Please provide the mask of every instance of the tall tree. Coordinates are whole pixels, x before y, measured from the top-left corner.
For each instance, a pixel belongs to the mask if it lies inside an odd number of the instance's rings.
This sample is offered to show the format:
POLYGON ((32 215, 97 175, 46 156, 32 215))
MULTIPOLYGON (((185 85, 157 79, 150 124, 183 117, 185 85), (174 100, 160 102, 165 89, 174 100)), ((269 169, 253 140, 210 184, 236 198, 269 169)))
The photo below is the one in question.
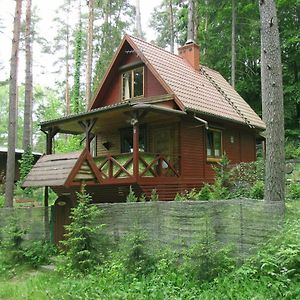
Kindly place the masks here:
POLYGON ((88 27, 87 49, 87 55, 86 82, 86 107, 88 107, 91 96, 91 85, 92 75, 93 55, 93 43, 94 23, 94 0, 89 0, 88 3, 89 8, 88 27))
POLYGON ((195 39, 194 38, 194 2, 193 0, 189 0, 188 3, 188 19, 187 36, 187 41, 195 39))
POLYGON ((56 12, 56 16, 53 21, 55 22, 55 26, 58 34, 54 38, 54 44, 53 51, 57 59, 54 64, 58 66, 57 73, 62 73, 65 75, 63 85, 65 104, 65 114, 68 115, 71 113, 71 101, 70 84, 71 68, 71 64, 72 58, 70 53, 72 49, 71 44, 71 27, 70 22, 71 4, 71 0, 65 0, 56 12))
POLYGON ((9 113, 8 136, 8 141, 7 164, 6 173, 5 196, 5 207, 13 207, 14 178, 15 180, 15 159, 16 137, 16 130, 17 126, 16 122, 17 116, 17 96, 18 98, 17 89, 17 84, 18 62, 19 47, 21 24, 21 20, 22 0, 16 0, 13 35, 11 56, 10 69, 9 97, 9 113))
POLYGON ((282 75, 281 54, 278 25, 276 8, 274 0, 259 0, 259 5, 261 28, 261 74, 263 119, 266 124, 266 160, 265 197, 265 201, 284 201, 285 179, 284 133, 284 120, 283 97, 282 75))
POLYGON ((78 19, 77 28, 75 34, 74 56, 74 82, 72 90, 72 96, 71 100, 72 104, 72 110, 74 113, 78 113, 83 110, 83 108, 81 96, 81 74, 82 60, 83 38, 82 25, 81 4, 81 0, 78 0, 78 19))
POLYGON ((169 11, 170 27, 170 49, 171 53, 174 53, 174 44, 175 40, 174 25, 174 20, 173 5, 173 1, 171 0, 169 0, 169 4, 168 2, 169 7, 169 11))
POLYGON ((33 89, 32 66, 32 36, 33 32, 31 28, 31 8, 32 2, 31 0, 27 0, 26 11, 25 34, 25 52, 26 58, 25 81, 25 94, 24 113, 23 136, 23 149, 26 150, 27 148, 32 146, 32 113, 33 101, 32 97, 33 93, 33 89))
POLYGON ((140 0, 136 0, 136 4, 135 8, 136 12, 136 29, 135 27, 136 35, 137 37, 141 38, 143 37, 141 21, 141 17, 140 4, 140 0))
POLYGON ((236 0, 232 0, 232 30, 231 49, 231 84, 235 89, 235 85, 236 61, 236 4, 236 0))

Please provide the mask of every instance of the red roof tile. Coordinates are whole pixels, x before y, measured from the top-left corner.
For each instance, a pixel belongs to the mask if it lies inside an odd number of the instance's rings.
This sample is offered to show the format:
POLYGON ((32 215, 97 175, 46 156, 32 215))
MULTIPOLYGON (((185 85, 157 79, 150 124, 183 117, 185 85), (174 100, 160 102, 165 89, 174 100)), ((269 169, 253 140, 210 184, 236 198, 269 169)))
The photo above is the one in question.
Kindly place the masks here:
POLYGON ((197 111, 201 113, 226 119, 245 124, 245 123, 251 127, 256 127, 263 130, 266 126, 260 118, 246 102, 221 75, 221 74, 206 67, 200 65, 200 71, 197 71, 191 66, 181 57, 158 47, 136 38, 127 35, 126 38, 130 44, 145 63, 159 78, 162 83, 169 88, 169 93, 174 93, 175 96, 185 109, 189 109, 197 111))

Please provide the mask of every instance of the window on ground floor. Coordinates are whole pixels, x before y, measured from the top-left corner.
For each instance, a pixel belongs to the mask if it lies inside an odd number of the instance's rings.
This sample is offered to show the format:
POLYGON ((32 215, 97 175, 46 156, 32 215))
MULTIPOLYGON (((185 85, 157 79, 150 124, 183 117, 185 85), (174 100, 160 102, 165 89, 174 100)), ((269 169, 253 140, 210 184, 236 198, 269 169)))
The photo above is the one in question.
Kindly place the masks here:
MULTIPOLYGON (((127 127, 129 128, 123 128, 120 130, 121 144, 121 153, 125 153, 132 152, 133 150, 133 128, 131 127, 127 127)), ((142 126, 139 129, 139 147, 140 151, 146 151, 147 143, 146 128, 142 126)))
POLYGON ((221 158, 222 154, 222 134, 221 130, 214 129, 211 129, 207 130, 207 158, 210 159, 217 159, 221 158))

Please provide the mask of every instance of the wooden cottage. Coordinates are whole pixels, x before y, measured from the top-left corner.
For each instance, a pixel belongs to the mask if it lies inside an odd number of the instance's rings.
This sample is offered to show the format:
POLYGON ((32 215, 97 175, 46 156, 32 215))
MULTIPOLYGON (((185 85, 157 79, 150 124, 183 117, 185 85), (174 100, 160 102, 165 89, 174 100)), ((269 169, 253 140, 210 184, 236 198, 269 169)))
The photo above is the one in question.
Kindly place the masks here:
POLYGON ((163 49, 136 38, 126 35, 122 41, 89 107, 87 112, 41 123, 41 128, 47 135, 47 154, 40 158, 24 182, 24 186, 49 186, 59 195, 73 199, 81 184, 85 184, 87 190, 92 196, 94 202, 117 202, 124 201, 131 185, 137 194, 144 193, 148 196, 155 187, 161 200, 172 200, 177 192, 200 187, 206 182, 212 182, 214 178, 213 165, 220 160, 221 155, 225 152, 232 163, 246 162, 256 160, 256 136, 266 128, 261 119, 221 75, 217 72, 199 64, 199 47, 194 43, 188 43, 181 47, 177 56, 163 49), (53 154, 52 143, 54 137, 57 133, 84 134, 86 141, 85 149, 81 153, 53 154))

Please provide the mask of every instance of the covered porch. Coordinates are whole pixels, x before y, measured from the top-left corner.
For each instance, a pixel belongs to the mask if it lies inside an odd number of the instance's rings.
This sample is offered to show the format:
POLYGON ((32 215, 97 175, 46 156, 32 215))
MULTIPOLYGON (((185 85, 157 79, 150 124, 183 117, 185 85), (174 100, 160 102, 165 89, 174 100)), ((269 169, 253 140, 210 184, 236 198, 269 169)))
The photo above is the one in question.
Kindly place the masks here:
MULTIPOLYGON (((122 102, 122 103, 97 109, 84 113, 42 123, 41 127, 47 138, 46 154, 43 158, 43 163, 35 166, 25 182, 25 186, 61 186, 65 188, 78 187, 83 184, 87 186, 130 185, 138 185, 150 183, 155 184, 164 181, 169 182, 178 181, 180 173, 179 124, 182 116, 186 113, 162 103, 138 103, 122 102), (83 135, 84 150, 76 155, 71 155, 74 164, 70 164, 65 154, 55 153, 53 142, 57 133, 83 135), (27 180, 33 178, 38 168, 41 175, 41 171, 44 177, 42 181, 27 180), (61 180, 56 183, 49 179, 56 174, 61 180), (70 166, 66 172, 63 165, 70 166), (64 170, 58 170, 57 165, 64 170), (50 176, 47 181, 47 172, 50 176)), ((47 187, 45 196, 47 200, 47 187)))

